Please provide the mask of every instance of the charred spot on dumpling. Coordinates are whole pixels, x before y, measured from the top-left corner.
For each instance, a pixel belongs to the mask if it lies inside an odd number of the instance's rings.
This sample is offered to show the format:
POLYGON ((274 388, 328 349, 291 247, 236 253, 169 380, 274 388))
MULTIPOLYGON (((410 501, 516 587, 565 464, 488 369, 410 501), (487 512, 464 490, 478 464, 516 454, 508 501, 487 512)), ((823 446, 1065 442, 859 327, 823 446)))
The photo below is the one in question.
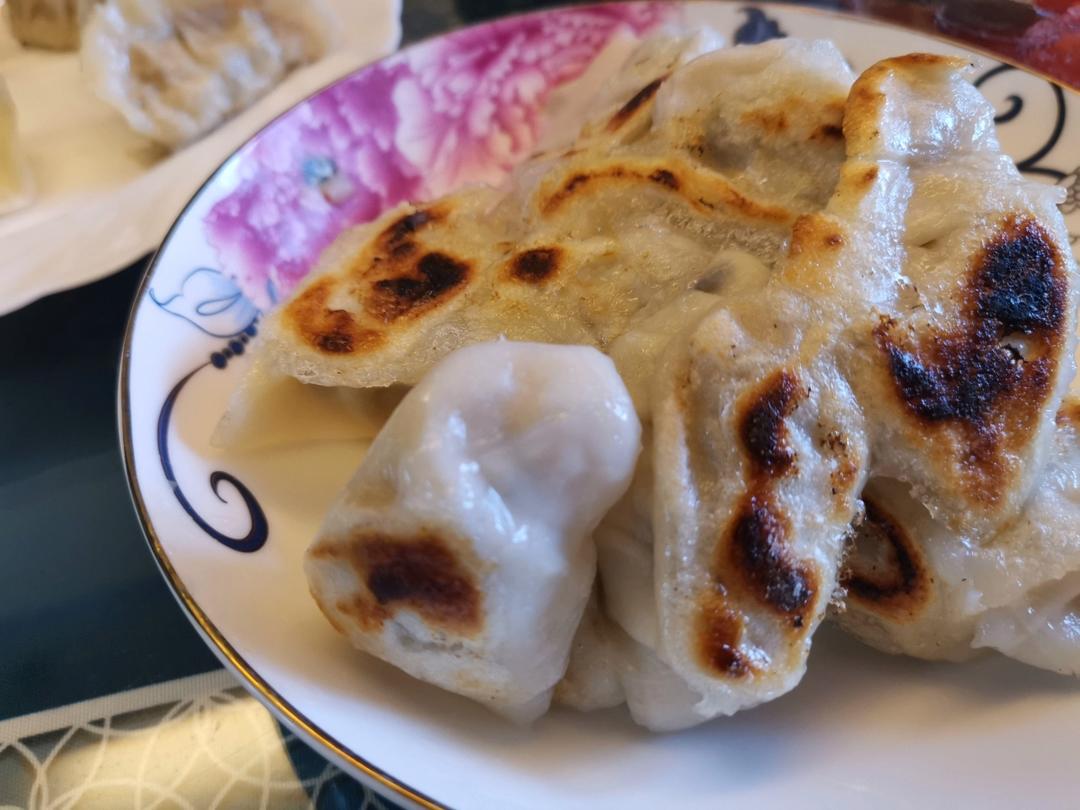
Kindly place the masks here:
POLYGON ((664 75, 654 80, 642 88, 623 104, 621 108, 615 112, 609 121, 606 128, 609 133, 614 132, 620 128, 644 105, 653 98, 668 76, 664 75))
POLYGON ((1016 389, 1024 373, 1008 354, 995 345, 961 335, 938 336, 932 343, 930 352, 906 349, 892 341, 893 322, 885 321, 877 329, 878 342, 888 354, 890 371, 901 399, 907 408, 920 418, 930 422, 961 420, 976 423, 994 406, 998 399, 1016 389))
POLYGON ((402 609, 413 610, 428 626, 467 636, 475 635, 483 625, 483 598, 472 574, 450 545, 438 535, 421 533, 412 538, 396 538, 373 533, 355 535, 323 552, 323 556, 339 556, 349 561, 366 590, 337 608, 353 618, 366 630, 375 630, 402 609))
POLYGON ((891 319, 883 319, 875 329, 875 340, 887 359, 888 370, 903 408, 926 425, 954 424, 958 428, 959 453, 977 497, 988 502, 997 502, 1007 484, 1007 446, 1021 447, 1028 442, 1040 405, 1050 393, 1061 345, 1064 341, 1066 282, 1060 256, 1043 228, 1031 218, 1008 217, 999 227, 996 235, 974 258, 966 289, 960 326, 952 331, 916 336, 891 319))
POLYGON ((391 322, 406 316, 418 314, 450 298, 468 282, 470 270, 469 264, 438 251, 426 253, 413 266, 392 277, 373 281, 366 303, 368 312, 385 322, 391 322))
POLYGON ((721 178, 704 177, 678 164, 657 166, 655 161, 629 160, 588 171, 578 171, 560 183, 556 189, 548 193, 539 207, 544 215, 552 215, 573 199, 583 199, 586 186, 609 187, 616 183, 645 183, 662 188, 679 196, 685 204, 699 211, 714 211, 720 206, 726 206, 745 218, 773 222, 787 222, 793 218, 793 213, 783 207, 764 204, 747 197, 721 178))
POLYGON ((387 226, 379 235, 378 242, 383 248, 392 253, 396 250, 401 250, 403 245, 410 244, 411 237, 424 227, 443 218, 443 214, 435 208, 429 209, 419 209, 399 218, 387 226))
POLYGON ((841 585, 847 590, 848 599, 873 612, 884 614, 896 621, 913 620, 926 606, 930 593, 930 576, 920 550, 897 520, 871 498, 864 497, 866 512, 864 521, 857 529, 840 575, 841 585))
POLYGON ((1032 219, 1011 219, 1006 222, 997 239, 988 246, 977 261, 975 278, 976 308, 978 315, 996 322, 1003 332, 1019 332, 1027 335, 1041 330, 1051 334, 1061 331, 1065 318, 1066 284, 1063 273, 1059 272, 1059 258, 1056 250, 1043 228, 1032 219))
POLYGON ((289 304, 284 313, 284 318, 289 321, 305 342, 323 353, 334 354, 349 354, 374 348, 383 342, 383 335, 378 331, 360 326, 352 314, 345 310, 327 306, 334 282, 332 278, 326 278, 312 285, 289 304))
POLYGON ((706 668, 720 676, 734 678, 741 678, 751 673, 753 668, 739 648, 743 630, 743 620, 727 606, 721 590, 711 590, 702 598, 698 609, 696 635, 699 659, 706 668))
POLYGON ((823 124, 813 131, 810 137, 811 140, 820 141, 839 141, 843 140, 843 131, 842 126, 835 124, 823 124))
POLYGON ((752 594, 761 602, 785 614, 799 616, 813 600, 817 589, 815 573, 806 565, 793 559, 787 541, 789 521, 777 508, 768 495, 750 495, 744 500, 731 525, 729 546, 733 568, 741 575, 752 594))
POLYGON ((679 182, 674 173, 666 169, 658 169, 649 175, 649 179, 654 182, 673 190, 678 190, 680 186, 679 182))
POLYGON ((796 461, 796 454, 789 444, 785 421, 796 409, 803 396, 797 377, 789 371, 781 370, 773 374, 759 389, 752 393, 745 404, 738 424, 740 440, 756 472, 773 477, 783 476, 791 470, 796 461))
POLYGON ((669 169, 661 167, 652 169, 630 166, 615 165, 589 172, 578 172, 566 180, 559 189, 549 196, 541 208, 546 213, 552 213, 566 203, 569 199, 583 190, 585 186, 608 181, 647 181, 674 191, 680 190, 680 184, 674 172, 669 169))
POLYGON ((562 253, 561 249, 557 247, 548 248, 534 248, 517 253, 509 262, 509 274, 513 279, 532 284, 537 284, 546 281, 557 273, 562 253))

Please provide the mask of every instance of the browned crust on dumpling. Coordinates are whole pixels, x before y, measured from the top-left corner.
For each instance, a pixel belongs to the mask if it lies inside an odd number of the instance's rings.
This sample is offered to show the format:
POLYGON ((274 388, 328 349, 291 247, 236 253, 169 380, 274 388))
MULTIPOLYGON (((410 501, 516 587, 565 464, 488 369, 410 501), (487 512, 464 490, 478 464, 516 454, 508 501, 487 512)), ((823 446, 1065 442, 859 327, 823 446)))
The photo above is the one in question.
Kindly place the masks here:
POLYGON ((1021 472, 1020 454, 1039 429, 1041 410, 1052 393, 1066 331, 1067 278, 1063 260, 1053 241, 1040 224, 1025 214, 1005 218, 973 259, 962 293, 960 324, 950 331, 916 335, 913 328, 887 317, 873 331, 898 406, 913 434, 925 442, 930 452, 957 470, 963 491, 974 501, 989 506, 998 505, 1021 472))
POLYGON ((563 262, 564 250, 558 246, 535 247, 520 251, 510 257, 505 266, 504 277, 510 280, 530 285, 539 285, 554 279, 558 274, 560 266, 563 262))
POLYGON ((716 675, 740 678, 754 669, 738 648, 744 620, 725 600, 727 593, 748 597, 775 615, 787 627, 784 631, 793 644, 810 629, 806 610, 813 604, 820 589, 820 576, 813 562, 797 559, 789 546, 790 520, 777 504, 774 494, 775 482, 797 472, 797 454, 789 444, 786 420, 809 394, 794 372, 781 368, 738 402, 736 422, 739 442, 749 470, 746 491, 717 546, 711 569, 711 580, 699 598, 697 613, 697 643, 699 660, 716 675))
POLYGON ((753 126, 771 135, 776 135, 786 132, 789 127, 788 113, 783 106, 764 108, 755 108, 748 110, 741 115, 741 123, 753 126))
POLYGON ((836 254, 848 241, 845 230, 835 217, 819 212, 800 216, 793 225, 792 236, 788 252, 788 260, 780 270, 781 276, 785 283, 794 289, 809 291, 831 289, 835 283, 833 270, 836 254))
POLYGON ((283 312, 283 318, 306 344, 325 354, 345 354, 362 353, 376 348, 384 342, 384 334, 376 329, 362 327, 348 311, 330 307, 327 303, 336 283, 336 278, 326 276, 312 284, 288 305, 283 312))
POLYGON ((697 169, 680 160, 670 159, 666 161, 624 159, 569 171, 561 181, 551 184, 539 198, 539 209, 544 216, 554 216, 571 204, 589 199, 589 193, 618 184, 636 184, 663 190, 681 197, 684 203, 701 213, 709 213, 721 208, 750 220, 779 224, 789 223, 794 220, 794 213, 783 207, 761 203, 744 195, 720 174, 697 169))
POLYGON ((962 69, 970 63, 961 58, 922 53, 913 53, 879 61, 861 74, 853 85, 848 97, 843 125, 843 129, 849 155, 864 154, 871 151, 880 137, 879 124, 886 96, 883 87, 891 76, 897 75, 915 83, 922 79, 931 79, 944 73, 962 69))
POLYGON ((836 461, 835 467, 830 476, 830 493, 833 499, 834 515, 850 510, 854 486, 859 476, 862 460, 850 445, 849 437, 839 430, 829 432, 821 441, 821 445, 836 461))
POLYGON ((823 104, 812 105, 801 95, 792 95, 785 98, 771 101, 744 111, 739 118, 740 124, 758 131, 766 139, 784 138, 819 143, 831 143, 839 146, 843 140, 842 125, 845 99, 843 95, 823 104))
POLYGON ((800 217, 794 224, 790 252, 791 256, 797 256, 803 253, 826 253, 837 250, 843 246, 845 242, 842 230, 832 218, 823 214, 808 214, 800 217))
POLYGON ((754 673, 754 666, 740 650, 743 629, 742 617, 727 605, 722 586, 703 596, 696 618, 699 660, 708 670, 722 677, 738 679, 754 673))
POLYGON ((375 351, 402 328, 395 325, 412 322, 440 308, 469 287, 477 272, 476 261, 470 257, 451 255, 444 250, 429 250, 424 245, 424 233, 431 229, 448 226, 451 202, 445 201, 399 215, 387 224, 357 254, 344 272, 324 275, 301 292, 281 310, 282 324, 293 332, 301 343, 323 354, 360 356, 375 351), (347 295, 350 301, 360 301, 364 307, 358 315, 330 305, 335 293, 347 295))
POLYGON ((606 132, 615 133, 620 129, 630 120, 651 107, 651 103, 663 82, 668 78, 668 73, 648 83, 627 100, 611 117, 606 126, 606 132))
POLYGON ((840 575, 840 583, 846 589, 848 603, 892 621, 901 623, 915 621, 926 608, 931 598, 931 577, 921 550, 895 518, 871 498, 864 496, 865 519, 856 531, 853 547, 846 559, 840 575))
POLYGON ((1072 429, 1080 431, 1080 396, 1074 396, 1070 395, 1065 398, 1056 416, 1056 424, 1060 426, 1070 426, 1072 429))
POLYGON ((376 632, 400 610, 411 610, 431 628, 467 637, 476 636, 483 628, 483 597, 473 572, 477 567, 473 561, 463 560, 457 545, 433 532, 421 531, 409 538, 393 537, 375 532, 358 532, 346 538, 322 542, 309 553, 312 558, 342 561, 352 568, 363 587, 353 598, 337 602, 331 611, 315 593, 316 601, 335 627, 341 630, 340 622, 333 618, 334 613, 348 617, 363 632, 376 632))

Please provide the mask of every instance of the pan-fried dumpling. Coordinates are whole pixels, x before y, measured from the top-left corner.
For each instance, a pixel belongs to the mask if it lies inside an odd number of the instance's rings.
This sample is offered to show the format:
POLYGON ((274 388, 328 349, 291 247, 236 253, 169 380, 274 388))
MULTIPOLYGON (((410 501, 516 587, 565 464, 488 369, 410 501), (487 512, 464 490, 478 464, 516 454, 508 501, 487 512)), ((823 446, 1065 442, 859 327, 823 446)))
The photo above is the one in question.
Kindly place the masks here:
POLYGON ((272 356, 264 354, 256 359, 231 396, 229 408, 215 429, 210 442, 216 446, 245 451, 267 447, 325 441, 368 440, 377 434, 408 390, 405 385, 370 389, 357 389, 303 384, 294 377, 276 372, 272 356))
POLYGON ((421 679, 478 701, 514 719, 528 721, 543 713, 566 669, 571 645, 593 586, 596 554, 589 536, 604 514, 628 487, 639 449, 640 427, 628 394, 610 360, 592 348, 496 342, 464 348, 443 360, 404 398, 371 446, 360 467, 330 511, 304 563, 312 593, 326 617, 358 647, 421 679))
POLYGON ((734 712, 774 698, 792 689, 803 676, 812 636, 833 597, 844 536, 856 513, 868 458, 862 415, 847 382, 838 372, 818 325, 829 320, 814 300, 788 295, 773 286, 762 302, 758 296, 728 302, 709 313, 689 336, 677 342, 665 357, 654 400, 655 465, 654 516, 656 581, 661 656, 701 699, 693 709, 701 719, 734 712))
MULTIPOLYGON (((701 717, 727 714, 783 694, 801 680, 812 637, 835 593, 848 521, 858 518, 862 485, 876 459, 868 449, 869 424, 858 397, 850 335, 862 333, 875 307, 889 306, 903 289, 901 272, 890 264, 900 254, 906 204, 913 185, 906 167, 895 161, 871 159, 857 142, 851 143, 835 192, 824 211, 803 215, 794 225, 790 251, 763 290, 727 298, 673 345, 661 364, 652 398, 655 473, 654 534, 660 657, 702 698, 694 710, 701 717)), ((844 126, 858 118, 862 96, 854 90, 845 110, 844 126)))
POLYGON ((1057 205, 1064 190, 1024 180, 995 140, 993 108, 967 80, 967 66, 962 60, 918 54, 882 61, 864 73, 852 88, 844 123, 849 155, 865 162, 865 182, 874 184, 882 171, 902 174, 911 188, 896 206, 904 215, 902 232, 885 226, 870 232, 877 247, 868 252, 867 274, 896 281, 892 294, 872 300, 866 319, 849 330, 845 371, 869 419, 875 475, 906 482, 916 500, 954 531, 983 537, 1015 517, 1042 469, 1063 395, 1075 371, 1077 268, 1057 205))
MULTIPOLYGON (((635 722, 654 731, 673 731, 698 724, 707 718, 694 711, 701 698, 661 657, 654 568, 653 507, 654 495, 653 448, 650 431, 643 431, 643 447, 630 488, 604 518, 593 535, 596 544, 605 623, 600 624, 600 633, 613 659, 613 665, 621 688, 620 692, 635 722)), ((598 679, 607 672, 600 670, 591 674, 598 679)))
POLYGON ((1059 414, 1050 456, 1023 510, 999 532, 988 537, 954 532, 932 517, 897 481, 873 479, 864 494, 867 516, 857 533, 843 579, 848 592, 844 608, 836 617, 842 627, 878 649, 926 658, 964 659, 971 656, 976 648, 993 648, 1030 664, 1070 674, 1080 673, 1080 431, 1080 399, 1067 399, 1059 414))
POLYGON ((1068 518, 1068 434, 1054 419, 1074 370, 1077 269, 1055 204, 1059 190, 1024 181, 994 139, 992 108, 966 80, 963 61, 918 54, 880 62, 861 76, 851 91, 844 126, 850 155, 840 189, 854 188, 861 177, 871 189, 896 176, 899 195, 882 211, 881 226, 868 231, 865 277, 882 280, 879 294, 870 294, 866 318, 855 317, 843 337, 842 366, 864 408, 872 441, 872 479, 864 495, 867 516, 850 554, 846 608, 838 617, 842 625, 876 647, 931 658, 961 658, 970 655, 972 642, 1011 648, 979 623, 985 611, 1001 608, 1034 610, 1025 592, 1069 574, 1073 529, 1053 531, 1053 521, 1068 518), (899 229, 890 213, 899 211, 904 219, 899 229))
POLYGON ((649 81, 606 118, 590 123, 580 141, 555 158, 544 156, 519 168, 500 197, 488 189, 467 189, 432 203, 399 209, 342 237, 288 302, 264 320, 258 353, 273 354, 278 371, 310 383, 364 387, 415 383, 439 357, 463 344, 505 335, 511 339, 592 345, 605 349, 638 319, 654 313, 701 283, 709 284, 732 255, 769 273, 785 251, 795 218, 828 200, 843 157, 839 118, 852 75, 833 45, 786 40, 713 52, 649 81), (760 153, 745 151, 749 133, 762 145, 760 153), (700 90, 707 77, 713 96, 700 90))
POLYGON ((557 704, 587 712, 617 706, 625 701, 620 675, 622 654, 613 635, 608 621, 602 610, 599 591, 594 588, 572 643, 566 671, 554 690, 553 701, 557 704))
POLYGON ((290 0, 105 0, 93 12, 83 31, 81 54, 84 71, 100 96, 119 110, 133 129, 172 149, 196 139, 251 104, 279 82, 292 69, 320 58, 333 42, 333 14, 324 0, 309 0, 301 3, 290 0))

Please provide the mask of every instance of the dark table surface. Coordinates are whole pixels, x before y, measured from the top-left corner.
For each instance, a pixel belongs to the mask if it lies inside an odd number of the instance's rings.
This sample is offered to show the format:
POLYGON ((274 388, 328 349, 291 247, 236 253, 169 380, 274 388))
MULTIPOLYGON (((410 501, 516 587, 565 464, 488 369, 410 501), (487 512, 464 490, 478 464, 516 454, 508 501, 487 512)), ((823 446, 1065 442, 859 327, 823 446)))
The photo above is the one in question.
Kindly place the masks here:
MULTIPOLYGON (((0 720, 135 688, 218 669, 220 665, 191 627, 155 567, 129 501, 118 449, 116 423, 116 381, 121 338, 132 296, 147 263, 145 259, 97 283, 48 297, 0 319, 0 501, 0 720)), ((404 43, 497 13, 541 4, 463 0, 404 0, 404 43)), ((926 29, 948 16, 926 3, 872 3, 872 13, 926 29)), ((1021 8, 1010 39, 991 42, 1014 57, 1029 20, 1021 8)), ((1080 40, 1058 60, 1061 78, 1068 78, 1080 51, 1080 40)), ((971 1, 954 7, 953 19, 970 19, 975 12, 971 1)), ((1016 15, 1015 5, 1006 2, 1005 13, 1016 15)), ((835 7, 867 4, 827 3, 835 7)))

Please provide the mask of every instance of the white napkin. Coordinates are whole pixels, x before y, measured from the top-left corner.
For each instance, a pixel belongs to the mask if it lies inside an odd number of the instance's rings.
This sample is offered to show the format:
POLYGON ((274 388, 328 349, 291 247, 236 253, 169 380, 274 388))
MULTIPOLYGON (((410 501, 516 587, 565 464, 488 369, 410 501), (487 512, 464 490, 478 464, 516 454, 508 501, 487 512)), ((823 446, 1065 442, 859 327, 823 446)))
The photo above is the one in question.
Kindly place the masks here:
POLYGON ((323 85, 393 51, 400 41, 400 0, 331 0, 342 24, 342 42, 323 60, 290 74, 277 88, 249 109, 209 135, 171 156, 164 156, 147 140, 131 132, 117 112, 94 96, 81 78, 77 54, 22 50, 0 25, 0 70, 15 101, 20 139, 34 178, 36 193, 33 205, 0 217, 0 315, 46 294, 84 284, 118 270, 156 247, 189 198, 226 157, 266 123, 323 85))

